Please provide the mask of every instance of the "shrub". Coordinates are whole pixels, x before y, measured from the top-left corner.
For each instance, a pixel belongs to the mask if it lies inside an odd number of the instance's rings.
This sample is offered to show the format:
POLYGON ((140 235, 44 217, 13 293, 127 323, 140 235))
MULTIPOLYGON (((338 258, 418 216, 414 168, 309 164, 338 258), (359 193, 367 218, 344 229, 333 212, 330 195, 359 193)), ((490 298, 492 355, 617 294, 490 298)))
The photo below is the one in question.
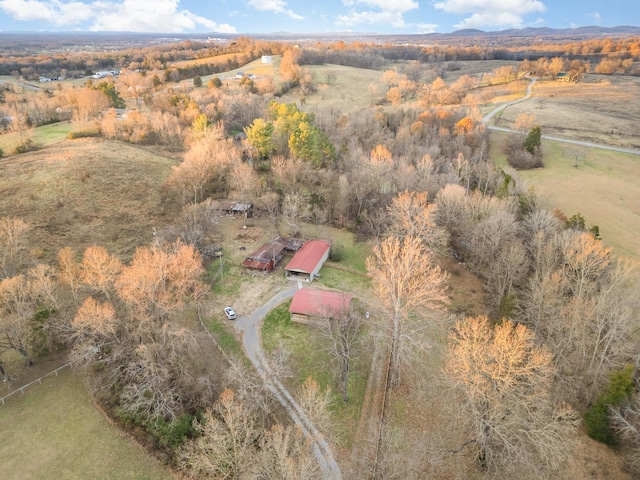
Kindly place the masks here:
POLYGON ((533 154, 527 151, 517 135, 513 135, 507 142, 505 149, 508 163, 513 167, 522 170, 543 167, 541 150, 539 148, 535 150, 533 154))
POLYGON ((634 393, 635 389, 633 378, 634 368, 632 365, 628 365, 621 370, 613 372, 610 376, 610 381, 605 391, 601 393, 595 403, 584 413, 584 419, 588 435, 595 440, 613 446, 617 444, 617 440, 613 431, 608 422, 608 415, 609 407, 620 405, 634 393))
POLYGON ((174 421, 167 421, 163 418, 157 419, 152 425, 151 432, 157 445, 162 448, 170 452, 174 452, 188 439, 193 438, 197 435, 197 431, 193 427, 193 421, 196 416, 188 413, 184 413, 176 418, 174 421))
POLYGON ((37 148, 36 146, 31 139, 29 139, 15 147, 13 153, 16 154, 20 154, 36 150, 37 148))
POLYGON ((96 129, 87 129, 89 130, 72 131, 67 134, 67 139, 74 139, 92 137, 99 137, 100 135, 100 131, 96 129))
POLYGON ((334 243, 331 247, 329 255, 329 260, 330 260, 334 262, 340 262, 344 257, 345 252, 344 250, 344 246, 338 243, 334 243))

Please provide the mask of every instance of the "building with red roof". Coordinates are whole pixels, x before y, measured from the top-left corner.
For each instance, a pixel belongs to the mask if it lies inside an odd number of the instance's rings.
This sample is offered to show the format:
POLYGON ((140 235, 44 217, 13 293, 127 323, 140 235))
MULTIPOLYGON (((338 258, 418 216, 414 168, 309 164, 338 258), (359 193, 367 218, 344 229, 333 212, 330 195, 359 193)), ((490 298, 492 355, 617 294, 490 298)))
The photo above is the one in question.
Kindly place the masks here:
POLYGON ((285 266, 286 277, 291 280, 304 281, 310 283, 317 277, 320 269, 329 256, 330 246, 330 242, 323 240, 312 240, 303 244, 302 248, 295 254, 289 263, 285 266))
POLYGON ((316 322, 321 319, 336 318, 349 312, 350 306, 354 295, 338 292, 308 288, 303 288, 296 291, 293 297, 289 310, 291 316, 291 320, 302 323, 309 323, 316 322))

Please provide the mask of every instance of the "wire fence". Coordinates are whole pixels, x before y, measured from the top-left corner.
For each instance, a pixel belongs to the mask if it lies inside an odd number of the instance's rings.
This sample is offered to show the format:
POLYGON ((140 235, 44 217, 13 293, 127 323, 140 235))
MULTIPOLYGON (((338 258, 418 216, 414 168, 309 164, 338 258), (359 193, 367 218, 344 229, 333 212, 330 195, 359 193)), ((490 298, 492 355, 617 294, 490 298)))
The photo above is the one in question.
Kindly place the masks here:
POLYGON ((35 384, 41 384, 43 379, 53 375, 58 376, 58 372, 68 367, 72 366, 73 362, 69 362, 54 370, 19 388, 0 398, 0 402, 3 406, 6 400, 12 396, 18 393, 24 394, 26 389, 35 384))

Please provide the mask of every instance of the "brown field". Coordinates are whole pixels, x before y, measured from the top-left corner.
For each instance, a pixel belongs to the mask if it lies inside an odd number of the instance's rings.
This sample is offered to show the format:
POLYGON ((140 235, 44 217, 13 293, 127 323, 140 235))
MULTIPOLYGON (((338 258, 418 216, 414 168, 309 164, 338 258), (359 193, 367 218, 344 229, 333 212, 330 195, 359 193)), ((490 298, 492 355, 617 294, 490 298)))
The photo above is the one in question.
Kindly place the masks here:
MULTIPOLYGON (((306 97, 305 102, 308 106, 332 104, 339 108, 340 113, 348 113, 370 106, 386 96, 386 87, 382 80, 383 72, 379 71, 336 65, 326 65, 318 66, 314 65, 303 67, 307 72, 311 74, 318 91, 306 97), (331 83, 327 82, 327 74, 332 74, 336 77, 331 83), (375 85, 377 89, 372 95, 369 91, 369 85, 375 85)), ((300 94, 297 90, 281 97, 282 102, 290 102, 300 98, 300 94)))
POLYGON ((159 188, 175 161, 143 149, 118 142, 95 139, 80 139, 59 143, 31 153, 11 157, 0 161, 0 216, 12 215, 21 217, 33 226, 32 243, 32 255, 46 261, 53 259, 60 248, 70 246, 79 251, 93 244, 102 245, 125 260, 132 255, 138 245, 147 245, 152 239, 153 228, 161 228, 167 220, 160 203, 159 188))
POLYGON ((183 68, 196 65, 217 64, 226 63, 228 59, 233 59, 234 57, 238 57, 238 54, 232 53, 196 59, 178 61, 170 63, 171 66, 177 68, 183 68))
POLYGON ((532 97, 528 100, 506 108, 495 121, 496 126, 511 128, 519 114, 526 113, 535 115, 536 121, 542 128, 543 134, 553 136, 633 149, 640 149, 640 132, 637 127, 640 122, 640 78, 624 76, 587 75, 584 82, 574 83, 551 81, 538 81, 534 87, 532 97))

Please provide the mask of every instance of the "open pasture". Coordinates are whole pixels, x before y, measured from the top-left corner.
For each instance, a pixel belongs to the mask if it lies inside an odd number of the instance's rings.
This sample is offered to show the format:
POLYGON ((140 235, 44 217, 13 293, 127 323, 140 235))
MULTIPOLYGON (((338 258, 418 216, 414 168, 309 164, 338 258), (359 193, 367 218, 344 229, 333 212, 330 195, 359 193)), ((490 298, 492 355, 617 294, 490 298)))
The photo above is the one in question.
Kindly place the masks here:
POLYGON ((12 396, 5 405, 0 405, 0 429, 3 433, 3 441, 0 445, 0 478, 7 480, 38 479, 44 480, 75 479, 105 479, 167 480, 174 478, 166 467, 146 452, 144 448, 114 425, 95 407, 81 378, 66 368, 57 376, 48 377, 40 384, 29 388, 24 395, 12 396))
POLYGON ((576 83, 553 81, 539 81, 535 84, 532 97, 525 101, 506 108, 496 119, 495 125, 512 129, 516 119, 522 113, 533 114, 544 135, 554 136, 632 149, 640 149, 640 132, 638 128, 640 121, 640 79, 635 77, 621 76, 587 75, 584 82, 576 83))
POLYGON ((70 246, 79 251, 93 244, 99 244, 125 259, 133 254, 137 246, 149 244, 153 238, 153 227, 161 229, 168 220, 161 204, 160 187, 175 161, 138 147, 118 142, 98 139, 80 139, 56 144, 37 151, 0 160, 0 216, 18 216, 33 226, 32 239, 34 248, 31 253, 45 261, 53 259, 61 247, 70 246))
MULTIPOLYGON (((640 243, 637 238, 640 231, 640 156, 574 146, 557 142, 543 141, 545 168, 518 172, 519 176, 535 189, 542 206, 550 210, 558 208, 569 217, 577 213, 583 215, 588 226, 598 225, 603 242, 614 249, 619 255, 640 258, 640 243)), ((504 154, 500 151, 507 135, 499 132, 491 132, 492 159, 504 159, 504 154)))

